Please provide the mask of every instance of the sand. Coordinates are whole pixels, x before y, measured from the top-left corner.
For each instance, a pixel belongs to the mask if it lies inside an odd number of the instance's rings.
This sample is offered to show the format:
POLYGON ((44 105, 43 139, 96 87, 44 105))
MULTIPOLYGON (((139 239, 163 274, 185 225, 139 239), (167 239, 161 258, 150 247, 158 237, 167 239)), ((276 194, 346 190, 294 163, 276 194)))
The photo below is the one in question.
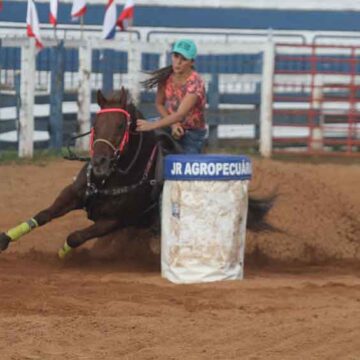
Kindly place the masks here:
MULTIPOLYGON (((83 211, 76 211, 28 234, 0 255, 0 360, 37 359, 45 360, 60 359, 205 359, 294 360, 313 359, 360 360, 360 164, 285 162, 255 159, 251 193, 257 196, 266 194, 277 188, 278 198, 267 219, 279 231, 268 233, 247 233, 244 280, 191 285, 175 285, 160 277, 159 259, 149 249, 149 232, 119 231, 113 236, 90 242, 64 263, 57 259, 56 252, 70 232, 90 224, 83 211)), ((41 164, 0 166, 0 230, 4 231, 29 218, 50 204, 61 189, 70 182, 82 164, 58 160, 41 164)))

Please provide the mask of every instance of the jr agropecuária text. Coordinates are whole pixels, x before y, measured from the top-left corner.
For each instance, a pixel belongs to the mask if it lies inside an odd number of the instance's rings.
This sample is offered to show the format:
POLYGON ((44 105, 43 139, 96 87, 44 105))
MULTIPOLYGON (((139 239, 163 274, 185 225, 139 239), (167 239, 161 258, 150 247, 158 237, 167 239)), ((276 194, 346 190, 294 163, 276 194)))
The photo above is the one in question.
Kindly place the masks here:
POLYGON ((170 171, 171 175, 176 176, 176 175, 195 176, 244 176, 252 174, 252 167, 251 162, 247 161, 242 161, 240 162, 219 162, 215 163, 209 162, 208 163, 202 162, 174 162, 170 171))

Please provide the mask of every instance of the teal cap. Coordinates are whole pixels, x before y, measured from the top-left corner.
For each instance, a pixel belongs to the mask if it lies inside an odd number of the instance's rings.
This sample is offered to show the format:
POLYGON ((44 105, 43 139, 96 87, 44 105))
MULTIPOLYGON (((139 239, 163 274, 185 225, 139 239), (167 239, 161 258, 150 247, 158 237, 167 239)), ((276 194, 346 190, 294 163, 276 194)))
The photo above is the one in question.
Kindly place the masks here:
POLYGON ((192 40, 186 39, 181 39, 177 41, 176 41, 174 45, 173 44, 172 52, 174 53, 178 53, 185 57, 186 59, 191 60, 195 59, 195 58, 197 54, 197 49, 195 44, 192 40))

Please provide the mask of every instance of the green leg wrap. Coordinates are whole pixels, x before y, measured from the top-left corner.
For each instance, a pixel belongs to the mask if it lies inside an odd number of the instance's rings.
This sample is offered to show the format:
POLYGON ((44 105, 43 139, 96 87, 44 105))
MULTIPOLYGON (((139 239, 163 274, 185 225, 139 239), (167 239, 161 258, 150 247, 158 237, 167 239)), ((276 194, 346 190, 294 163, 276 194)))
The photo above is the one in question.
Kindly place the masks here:
POLYGON ((11 241, 15 241, 19 239, 22 236, 28 233, 38 226, 38 224, 36 220, 32 218, 26 222, 23 223, 9 230, 9 231, 5 234, 10 237, 11 241))
POLYGON ((72 250, 72 248, 68 245, 66 241, 65 242, 63 246, 58 252, 58 256, 60 259, 64 259, 68 253, 70 253, 72 250))

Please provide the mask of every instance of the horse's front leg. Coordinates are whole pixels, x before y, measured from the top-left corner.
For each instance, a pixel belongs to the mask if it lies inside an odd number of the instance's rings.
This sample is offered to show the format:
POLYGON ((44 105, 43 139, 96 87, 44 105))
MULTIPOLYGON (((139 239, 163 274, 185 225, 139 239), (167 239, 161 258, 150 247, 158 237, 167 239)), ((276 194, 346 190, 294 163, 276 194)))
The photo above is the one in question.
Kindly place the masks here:
POLYGON ((0 253, 5 250, 6 250, 10 242, 15 241, 32 230, 49 222, 53 219, 64 215, 72 210, 80 208, 82 204, 79 185, 78 183, 73 183, 65 188, 56 199, 52 205, 46 209, 41 211, 32 218, 5 232, 0 234, 0 253))
POLYGON ((63 247, 58 251, 58 256, 62 259, 73 249, 78 247, 87 241, 94 238, 100 237, 106 235, 115 230, 121 227, 122 223, 118 220, 107 220, 103 219, 97 221, 92 225, 84 229, 76 231, 70 234, 65 242, 63 247))

